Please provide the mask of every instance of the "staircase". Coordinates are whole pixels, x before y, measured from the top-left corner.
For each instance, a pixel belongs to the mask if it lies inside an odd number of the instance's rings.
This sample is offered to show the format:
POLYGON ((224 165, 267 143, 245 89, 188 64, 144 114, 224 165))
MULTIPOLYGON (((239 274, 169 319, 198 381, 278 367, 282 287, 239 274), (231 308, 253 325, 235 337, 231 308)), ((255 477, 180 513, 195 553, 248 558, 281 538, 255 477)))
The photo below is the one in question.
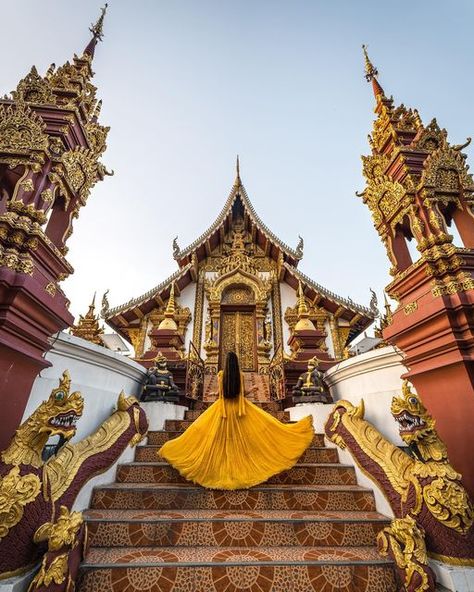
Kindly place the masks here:
MULTIPOLYGON (((168 420, 163 432, 150 432, 147 445, 136 447, 135 462, 118 466, 117 482, 94 489, 91 508, 84 513, 88 524, 90 548, 82 565, 78 592, 235 592, 239 591, 274 592, 395 592, 396 588, 392 564, 379 556, 375 544, 377 533, 390 521, 376 512, 372 492, 357 485, 353 467, 339 464, 337 449, 324 447, 323 434, 315 434, 312 444, 292 469, 272 478, 266 483, 248 490, 234 491, 207 490, 186 481, 167 463, 159 461, 156 452, 164 442, 181 434, 202 411, 187 411, 184 421, 168 420)), ((289 421, 288 413, 272 411, 281 421, 289 421)), ((273 403, 261 403, 268 410, 272 410, 273 403)))

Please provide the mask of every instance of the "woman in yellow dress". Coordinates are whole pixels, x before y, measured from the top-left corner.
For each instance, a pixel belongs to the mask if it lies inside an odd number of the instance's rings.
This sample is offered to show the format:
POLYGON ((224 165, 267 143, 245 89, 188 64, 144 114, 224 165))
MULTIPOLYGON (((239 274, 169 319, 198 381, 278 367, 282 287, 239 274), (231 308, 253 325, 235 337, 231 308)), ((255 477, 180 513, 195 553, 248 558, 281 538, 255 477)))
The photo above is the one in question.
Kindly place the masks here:
POLYGON ((218 398, 205 412, 201 414, 181 436, 164 444, 158 452, 159 456, 166 460, 179 471, 182 476, 207 488, 232 490, 249 488, 266 481, 272 476, 292 467, 310 444, 314 435, 311 415, 293 424, 284 424, 245 398, 243 375, 240 373, 238 359, 234 352, 227 354, 225 370, 218 373, 218 398))

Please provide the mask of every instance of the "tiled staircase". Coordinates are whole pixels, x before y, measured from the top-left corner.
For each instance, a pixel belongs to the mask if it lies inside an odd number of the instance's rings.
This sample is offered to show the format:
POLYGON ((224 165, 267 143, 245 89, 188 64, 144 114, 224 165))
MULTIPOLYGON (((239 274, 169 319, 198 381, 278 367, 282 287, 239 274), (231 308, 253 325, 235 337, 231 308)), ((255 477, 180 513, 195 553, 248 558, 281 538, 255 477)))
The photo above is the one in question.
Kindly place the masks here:
MULTIPOLYGON (((150 432, 147 445, 136 447, 135 462, 118 467, 116 483, 95 489, 91 509, 85 512, 89 528, 90 548, 81 569, 79 592, 235 592, 239 591, 274 592, 396 592, 393 566, 378 555, 375 545, 376 534, 389 520, 376 512, 372 492, 357 485, 353 468, 339 463, 337 449, 325 447, 323 436, 316 433, 312 444, 295 467, 252 489, 237 491, 208 490, 187 482, 169 465, 160 461, 155 453, 164 442, 178 436, 202 411, 188 411, 184 421, 167 420, 164 432, 150 432)), ((273 411, 280 420, 289 420, 285 412, 273 411)), ((262 404, 271 409, 272 403, 262 404)))

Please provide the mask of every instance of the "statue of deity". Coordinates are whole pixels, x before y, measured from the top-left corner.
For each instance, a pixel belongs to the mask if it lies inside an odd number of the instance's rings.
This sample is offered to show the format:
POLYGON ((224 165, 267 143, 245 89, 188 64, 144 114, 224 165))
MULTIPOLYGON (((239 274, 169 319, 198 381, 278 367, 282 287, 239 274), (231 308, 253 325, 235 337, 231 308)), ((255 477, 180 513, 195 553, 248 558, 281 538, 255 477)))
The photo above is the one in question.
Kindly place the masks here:
POLYGON ((308 361, 307 371, 299 377, 297 383, 292 389, 294 402, 308 402, 331 403, 332 399, 328 387, 324 380, 323 373, 317 369, 317 358, 313 358, 308 361))
POLYGON ((172 402, 177 403, 179 400, 179 390, 174 382, 172 373, 168 370, 166 357, 159 352, 155 359, 156 365, 149 368, 148 372, 143 385, 141 401, 145 402, 156 401, 172 402))

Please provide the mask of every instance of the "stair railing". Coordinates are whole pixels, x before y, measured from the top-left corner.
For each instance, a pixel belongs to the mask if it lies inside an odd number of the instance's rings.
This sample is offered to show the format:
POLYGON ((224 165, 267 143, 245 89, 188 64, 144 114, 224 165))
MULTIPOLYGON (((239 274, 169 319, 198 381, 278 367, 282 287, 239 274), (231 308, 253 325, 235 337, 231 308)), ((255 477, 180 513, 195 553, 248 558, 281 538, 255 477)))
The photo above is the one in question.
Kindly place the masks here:
POLYGON ((187 360, 186 372, 185 395, 186 397, 195 401, 203 399, 204 383, 205 365, 192 341, 189 344, 187 360))
POLYGON ((281 342, 276 349, 268 367, 270 395, 270 399, 274 401, 280 401, 284 399, 286 395, 285 388, 284 354, 281 342))

